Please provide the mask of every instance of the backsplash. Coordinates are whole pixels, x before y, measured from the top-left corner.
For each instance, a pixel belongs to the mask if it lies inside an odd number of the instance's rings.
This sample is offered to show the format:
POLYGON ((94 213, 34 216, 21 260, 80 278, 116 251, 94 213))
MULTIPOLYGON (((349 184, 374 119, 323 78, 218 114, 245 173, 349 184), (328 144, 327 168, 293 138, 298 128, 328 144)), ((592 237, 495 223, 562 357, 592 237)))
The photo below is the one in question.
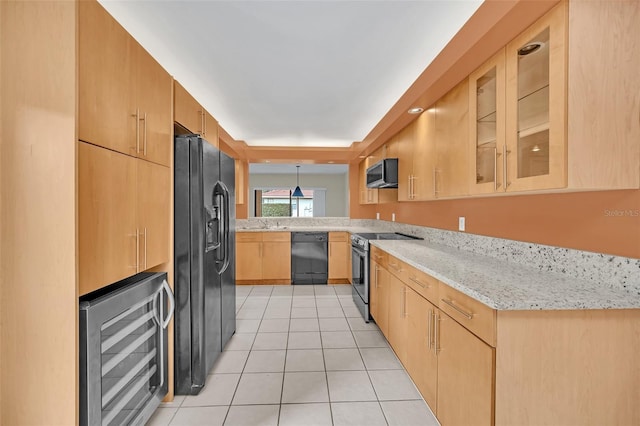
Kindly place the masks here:
POLYGON ((640 293, 640 259, 630 258, 504 239, 473 234, 372 219, 351 219, 344 217, 323 217, 321 218, 256 218, 237 220, 237 228, 256 229, 265 229, 279 227, 350 227, 367 228, 378 231, 399 232, 420 237, 431 242, 448 246, 482 255, 535 268, 542 271, 564 274, 572 277, 640 293))

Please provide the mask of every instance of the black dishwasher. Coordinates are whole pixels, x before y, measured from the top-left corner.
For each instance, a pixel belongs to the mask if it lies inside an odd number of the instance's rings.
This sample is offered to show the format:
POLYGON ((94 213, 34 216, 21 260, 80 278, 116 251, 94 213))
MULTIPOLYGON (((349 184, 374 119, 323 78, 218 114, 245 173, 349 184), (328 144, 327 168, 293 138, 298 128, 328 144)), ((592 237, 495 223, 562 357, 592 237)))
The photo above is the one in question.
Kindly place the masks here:
POLYGON ((291 250, 292 284, 327 284, 328 274, 328 237, 326 232, 292 232, 291 241, 291 250))

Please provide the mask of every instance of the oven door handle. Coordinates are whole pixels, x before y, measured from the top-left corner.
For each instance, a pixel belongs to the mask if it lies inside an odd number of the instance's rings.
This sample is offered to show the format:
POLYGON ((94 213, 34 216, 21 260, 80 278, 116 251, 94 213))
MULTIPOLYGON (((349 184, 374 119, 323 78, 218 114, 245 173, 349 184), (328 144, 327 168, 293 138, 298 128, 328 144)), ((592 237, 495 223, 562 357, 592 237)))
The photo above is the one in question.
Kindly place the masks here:
POLYGON ((353 251, 357 253, 357 254, 363 257, 365 257, 367 256, 367 252, 358 246, 353 245, 351 246, 352 250, 353 251))

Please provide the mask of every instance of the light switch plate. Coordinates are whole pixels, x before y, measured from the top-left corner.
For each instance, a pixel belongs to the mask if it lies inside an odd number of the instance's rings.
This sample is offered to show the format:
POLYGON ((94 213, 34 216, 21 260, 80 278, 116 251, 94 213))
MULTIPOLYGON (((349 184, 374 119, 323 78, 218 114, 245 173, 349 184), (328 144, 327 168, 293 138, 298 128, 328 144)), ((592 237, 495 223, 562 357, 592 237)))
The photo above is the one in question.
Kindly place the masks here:
POLYGON ((379 220, 380 218, 380 214, 378 211, 376 214, 376 219, 379 220))
POLYGON ((465 217, 459 217, 459 221, 458 226, 459 231, 465 231, 465 217))
POLYGON ((392 222, 395 222, 396 218, 395 213, 392 213, 392 222))

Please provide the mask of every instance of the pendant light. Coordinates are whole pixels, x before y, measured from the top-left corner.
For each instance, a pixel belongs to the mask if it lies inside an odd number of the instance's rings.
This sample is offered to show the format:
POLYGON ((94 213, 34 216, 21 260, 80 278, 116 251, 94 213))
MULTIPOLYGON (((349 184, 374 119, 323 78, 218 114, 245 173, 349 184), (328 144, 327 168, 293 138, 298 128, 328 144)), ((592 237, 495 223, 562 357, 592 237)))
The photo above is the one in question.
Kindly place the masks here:
POLYGON ((298 165, 295 167, 297 168, 296 172, 297 176, 297 185, 292 195, 294 197, 302 197, 304 196, 300 188, 299 183, 299 170, 300 166, 298 165))

